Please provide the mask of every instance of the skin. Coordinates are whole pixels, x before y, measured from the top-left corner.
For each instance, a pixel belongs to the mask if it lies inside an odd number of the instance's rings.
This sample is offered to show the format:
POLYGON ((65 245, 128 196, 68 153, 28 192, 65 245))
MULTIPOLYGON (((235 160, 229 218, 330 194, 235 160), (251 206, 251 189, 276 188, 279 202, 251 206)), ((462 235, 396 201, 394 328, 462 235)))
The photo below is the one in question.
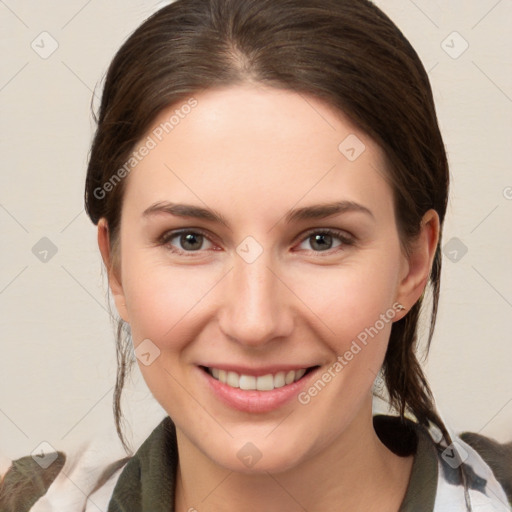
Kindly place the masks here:
MULTIPOLYGON (((98 224, 98 243, 109 274, 109 282, 119 314, 131 327, 135 347, 148 338, 161 352, 151 365, 138 364, 149 389, 176 424, 180 460, 176 491, 176 511, 283 511, 398 510, 408 484, 413 457, 398 457, 380 442, 372 426, 372 385, 384 359, 392 322, 402 318, 424 292, 439 236, 439 218, 432 209, 425 214, 420 234, 407 257, 403 252, 396 226, 391 189, 386 180, 383 150, 344 116, 316 98, 247 83, 194 95, 199 104, 132 170, 127 179, 122 211, 119 264, 113 266, 105 218, 98 224), (349 349, 352 341, 398 301, 405 306, 306 406, 294 399, 271 413, 238 412, 218 400, 206 387, 196 365, 209 361, 258 366, 303 363, 321 366, 321 374, 349 349), (342 200, 354 201, 370 209, 373 215, 352 211, 325 218, 286 223, 284 218, 289 209, 342 200), (164 213, 144 217, 143 212, 159 200, 191 204, 215 210, 224 216, 229 227, 207 220, 183 218, 164 213), (367 148, 355 161, 349 161, 337 148, 349 134, 355 134, 367 148), (333 238, 319 248, 309 231, 330 228, 356 239, 352 246, 333 238), (175 235, 159 246, 158 241, 163 234, 182 228, 201 229, 209 238, 197 238, 191 246, 175 235), (250 264, 235 252, 246 236, 252 236, 264 251, 250 264), (249 469, 236 454, 249 441, 261 452, 261 459, 249 469)), ((158 115, 153 128, 169 118, 176 105, 158 115)))

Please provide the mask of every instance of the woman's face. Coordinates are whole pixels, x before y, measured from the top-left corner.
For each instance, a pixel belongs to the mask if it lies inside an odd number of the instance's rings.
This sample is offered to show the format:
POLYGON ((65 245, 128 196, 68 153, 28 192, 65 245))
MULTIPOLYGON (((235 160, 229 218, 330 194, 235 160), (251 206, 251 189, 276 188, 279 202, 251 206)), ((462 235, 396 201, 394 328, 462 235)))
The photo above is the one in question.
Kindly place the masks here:
POLYGON ((323 102, 288 91, 246 85, 208 91, 194 96, 193 109, 176 105, 161 113, 138 147, 140 161, 128 175, 122 211, 119 280, 110 279, 119 313, 130 325, 140 369, 149 388, 188 441, 216 464, 238 471, 278 471, 290 468, 321 452, 352 429, 371 428, 371 387, 383 362, 392 323, 405 315, 395 307, 397 300, 410 307, 422 290, 412 292, 409 262, 402 254, 395 220, 391 188, 384 179, 384 160, 380 147, 323 102))

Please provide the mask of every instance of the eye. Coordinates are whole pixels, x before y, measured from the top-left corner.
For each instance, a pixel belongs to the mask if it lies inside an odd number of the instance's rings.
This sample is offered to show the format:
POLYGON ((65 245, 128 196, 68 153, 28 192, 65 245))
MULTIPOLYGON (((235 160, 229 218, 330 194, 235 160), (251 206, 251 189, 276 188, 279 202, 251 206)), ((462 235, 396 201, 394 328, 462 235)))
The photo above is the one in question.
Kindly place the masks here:
POLYGON ((205 234, 196 230, 183 230, 179 231, 172 231, 164 234, 161 239, 160 243, 167 246, 172 252, 184 254, 198 252, 202 250, 207 250, 204 246, 205 241, 213 245, 205 234), (175 246, 179 244, 179 248, 175 246), (176 238, 177 241, 173 243, 176 238))
POLYGON ((343 232, 331 229, 324 229, 322 230, 310 231, 303 240, 302 244, 309 241, 313 251, 316 252, 326 252, 332 250, 333 248, 333 240, 338 240, 339 244, 334 248, 339 248, 345 246, 349 246, 354 245, 354 239, 350 237, 343 232))
MULTIPOLYGON (((166 233, 159 239, 159 244, 167 247, 171 252, 188 256, 196 256, 196 253, 215 247, 206 234, 201 231, 197 230, 185 230, 171 231, 166 233), (205 243, 211 246, 204 247, 205 243)), ((354 238, 341 231, 326 228, 326 229, 317 229, 306 234, 299 247, 309 241, 311 249, 305 248, 305 250, 316 252, 336 252, 332 249, 342 250, 345 247, 356 244, 354 238), (333 245, 336 240, 338 241, 338 245, 333 245)))

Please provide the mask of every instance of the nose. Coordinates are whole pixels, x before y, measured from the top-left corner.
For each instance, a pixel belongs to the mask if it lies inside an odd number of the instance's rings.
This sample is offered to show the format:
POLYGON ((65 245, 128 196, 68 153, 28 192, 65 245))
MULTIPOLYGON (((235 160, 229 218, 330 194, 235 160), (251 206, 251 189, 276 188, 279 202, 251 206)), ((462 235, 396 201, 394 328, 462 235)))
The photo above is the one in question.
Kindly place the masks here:
POLYGON ((234 267, 226 277, 222 291, 224 295, 219 316, 219 323, 221 331, 230 339, 244 345, 254 347, 265 346, 271 341, 289 336, 293 328, 292 301, 293 294, 285 284, 284 276, 279 276, 279 271, 265 251, 254 261, 249 263, 236 254, 234 261, 234 267))

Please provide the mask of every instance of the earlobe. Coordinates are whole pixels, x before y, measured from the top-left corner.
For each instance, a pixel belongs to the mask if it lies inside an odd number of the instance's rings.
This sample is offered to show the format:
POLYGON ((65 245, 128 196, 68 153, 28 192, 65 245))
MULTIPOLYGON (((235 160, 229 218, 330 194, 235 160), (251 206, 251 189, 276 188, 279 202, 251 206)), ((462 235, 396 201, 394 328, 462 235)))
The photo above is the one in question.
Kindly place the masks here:
POLYGON ((423 294, 429 278, 440 235, 440 224, 439 217, 436 211, 432 209, 426 212, 422 219, 420 232, 417 238, 412 244, 410 252, 408 256, 406 265, 407 271, 399 284, 396 300, 405 306, 406 310, 410 310, 423 294))
POLYGON ((117 274, 111 249, 108 224, 105 218, 101 218, 98 223, 98 230, 97 237, 98 245, 102 258, 104 264, 107 270, 109 287, 112 293, 117 310, 119 314, 124 321, 129 322, 125 301, 124 293, 120 277, 117 274))

